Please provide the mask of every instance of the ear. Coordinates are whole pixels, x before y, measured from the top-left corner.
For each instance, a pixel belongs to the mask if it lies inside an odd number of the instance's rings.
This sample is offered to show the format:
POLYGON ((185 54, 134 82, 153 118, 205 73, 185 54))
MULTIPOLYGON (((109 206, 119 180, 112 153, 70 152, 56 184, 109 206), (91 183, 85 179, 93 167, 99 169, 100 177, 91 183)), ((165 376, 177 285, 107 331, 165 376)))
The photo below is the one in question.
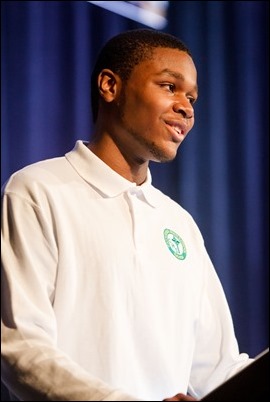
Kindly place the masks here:
POLYGON ((111 70, 107 69, 103 69, 100 73, 98 77, 98 86, 99 92, 102 98, 107 102, 112 102, 116 97, 118 88, 120 87, 120 78, 114 73, 111 70))

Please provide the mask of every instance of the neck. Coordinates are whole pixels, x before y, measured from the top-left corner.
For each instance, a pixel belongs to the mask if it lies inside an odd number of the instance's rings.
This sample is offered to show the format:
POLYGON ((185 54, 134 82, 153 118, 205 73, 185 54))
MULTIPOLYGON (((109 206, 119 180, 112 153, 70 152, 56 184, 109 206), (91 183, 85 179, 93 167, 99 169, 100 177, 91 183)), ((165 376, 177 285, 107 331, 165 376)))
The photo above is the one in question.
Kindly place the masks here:
POLYGON ((110 136, 103 135, 102 139, 98 139, 94 138, 88 145, 88 148, 105 163, 112 169, 120 175, 131 182, 141 185, 145 181, 147 176, 148 162, 140 160, 128 155, 120 150, 118 146, 114 142, 110 136))

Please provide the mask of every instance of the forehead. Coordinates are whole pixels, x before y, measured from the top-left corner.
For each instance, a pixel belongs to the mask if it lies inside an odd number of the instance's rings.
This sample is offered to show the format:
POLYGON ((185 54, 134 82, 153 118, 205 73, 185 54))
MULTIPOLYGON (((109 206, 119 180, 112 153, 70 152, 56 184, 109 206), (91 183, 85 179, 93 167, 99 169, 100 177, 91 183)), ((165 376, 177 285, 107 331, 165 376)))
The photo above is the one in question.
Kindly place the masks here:
POLYGON ((196 68, 192 59, 186 52, 177 49, 165 48, 156 48, 153 52, 152 57, 148 59, 135 66, 131 75, 134 79, 136 75, 142 78, 147 79, 153 76, 166 75, 171 75, 175 77, 184 77, 194 82, 194 86, 196 84, 197 76, 196 68))

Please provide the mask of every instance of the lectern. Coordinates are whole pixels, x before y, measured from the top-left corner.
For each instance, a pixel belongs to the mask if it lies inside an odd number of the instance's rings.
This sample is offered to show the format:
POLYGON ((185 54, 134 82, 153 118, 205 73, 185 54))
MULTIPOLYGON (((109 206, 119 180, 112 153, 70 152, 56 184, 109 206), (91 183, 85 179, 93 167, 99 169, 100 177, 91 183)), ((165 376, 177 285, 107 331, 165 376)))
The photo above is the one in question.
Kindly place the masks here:
POLYGON ((225 401, 259 401, 269 399, 269 383, 270 379, 269 374, 269 348, 257 356, 254 361, 208 394, 201 399, 201 401, 216 401, 214 402, 225 401))

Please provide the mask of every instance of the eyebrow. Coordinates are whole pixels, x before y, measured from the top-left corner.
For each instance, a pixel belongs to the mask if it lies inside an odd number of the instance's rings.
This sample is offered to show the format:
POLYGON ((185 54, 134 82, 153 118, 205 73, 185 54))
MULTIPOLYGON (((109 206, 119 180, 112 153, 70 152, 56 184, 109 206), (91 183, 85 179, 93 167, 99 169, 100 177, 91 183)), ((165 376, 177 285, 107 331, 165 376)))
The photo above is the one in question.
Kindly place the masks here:
MULTIPOLYGON (((160 75, 167 75, 176 79, 178 79, 182 81, 185 81, 185 77, 181 73, 171 70, 167 68, 166 68, 157 74, 160 75)), ((198 86, 196 85, 195 84, 194 89, 197 93, 198 91, 198 86)))
POLYGON ((159 73, 160 75, 165 74, 181 80, 184 81, 184 76, 180 73, 176 72, 166 68, 167 69, 164 69, 159 73))

